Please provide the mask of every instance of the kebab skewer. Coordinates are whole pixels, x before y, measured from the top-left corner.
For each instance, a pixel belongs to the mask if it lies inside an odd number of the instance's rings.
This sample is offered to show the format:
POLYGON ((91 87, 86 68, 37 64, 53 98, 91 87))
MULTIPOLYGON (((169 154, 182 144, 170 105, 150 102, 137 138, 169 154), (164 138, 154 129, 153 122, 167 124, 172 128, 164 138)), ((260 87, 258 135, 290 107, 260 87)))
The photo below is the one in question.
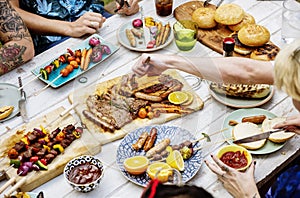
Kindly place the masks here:
MULTIPOLYGON (((65 110, 61 113, 55 118, 51 121, 44 127, 41 129, 43 130, 51 126, 52 126, 52 124, 62 118, 74 108, 79 104, 77 103, 65 110)), ((22 170, 18 171, 17 176, 15 177, 10 178, 0 189, 0 194, 7 188, 15 182, 18 176, 21 176, 25 174, 25 172, 24 171, 28 172, 27 168, 24 169, 26 170, 22 170)), ((18 188, 26 181, 26 177, 25 179, 22 178, 18 183, 9 190, 8 195, 15 191, 18 188)), ((17 166, 18 166, 21 164, 17 161, 11 160, 11 165, 5 170, 4 170, 2 174, 5 174, 9 169, 13 167, 18 168, 17 166)), ((34 164, 29 165, 32 166, 34 169, 33 165, 34 164)), ((5 159, 3 158, 2 158, 1 161, 5 159)), ((76 124, 77 123, 73 124, 76 125, 76 124)), ((40 164, 41 166, 43 165, 41 164, 40 164)), ((23 138, 22 139, 25 141, 23 138)))
MULTIPOLYGON (((146 152, 146 157, 147 157, 151 160, 156 161, 158 160, 163 161, 170 151, 175 150, 179 150, 182 156, 185 160, 190 158, 193 154, 196 151, 200 150, 205 147, 208 146, 221 142, 223 142, 228 140, 230 139, 226 139, 218 142, 214 142, 213 144, 210 144, 196 148, 194 148, 195 143, 196 143, 202 140, 207 139, 208 142, 211 142, 210 137, 220 133, 227 129, 228 128, 224 128, 209 135, 202 133, 203 137, 193 141, 187 140, 177 145, 175 145, 169 146, 170 142, 167 143, 166 141, 164 144, 164 148, 161 150, 155 152, 147 153, 146 152)), ((165 138, 164 142, 166 140, 165 138)))

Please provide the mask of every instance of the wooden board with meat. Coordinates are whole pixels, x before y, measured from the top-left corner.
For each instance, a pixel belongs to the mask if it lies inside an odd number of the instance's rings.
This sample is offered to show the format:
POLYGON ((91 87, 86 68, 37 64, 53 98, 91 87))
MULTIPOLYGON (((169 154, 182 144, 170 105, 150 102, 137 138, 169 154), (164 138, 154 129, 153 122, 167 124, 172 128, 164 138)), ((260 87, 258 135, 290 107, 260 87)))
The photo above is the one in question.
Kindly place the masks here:
POLYGON ((60 117, 60 115, 66 110, 62 107, 59 108, 40 117, 27 124, 21 126, 2 135, 0 139, 0 171, 6 170, 7 179, 15 178, 16 182, 23 180, 24 182, 20 187, 21 191, 30 191, 44 183, 61 174, 66 163, 75 157, 86 154, 94 155, 101 151, 101 143, 91 135, 89 131, 85 130, 81 127, 77 126, 77 122, 74 117, 70 114, 60 117))
POLYGON ((200 97, 196 94, 190 86, 176 70, 168 70, 159 76, 147 77, 149 76, 138 77, 131 74, 124 75, 101 83, 92 85, 86 88, 74 91, 69 97, 70 102, 78 104, 75 109, 81 120, 86 126, 103 144, 122 138, 128 133, 140 127, 150 125, 164 123, 202 109, 204 104, 200 97), (175 99, 171 98, 172 95, 175 99))

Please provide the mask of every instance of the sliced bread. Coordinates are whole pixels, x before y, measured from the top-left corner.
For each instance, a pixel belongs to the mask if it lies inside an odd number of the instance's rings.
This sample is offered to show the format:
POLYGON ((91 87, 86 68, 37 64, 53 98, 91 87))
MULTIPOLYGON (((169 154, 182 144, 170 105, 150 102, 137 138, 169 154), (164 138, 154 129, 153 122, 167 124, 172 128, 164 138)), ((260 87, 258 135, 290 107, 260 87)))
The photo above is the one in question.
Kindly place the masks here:
MULTIPOLYGON (((232 135, 235 140, 247 137, 261 133, 262 133, 261 129, 256 124, 248 122, 243 122, 245 123, 240 123, 235 126, 234 127, 232 131, 232 135)), ((261 140, 253 142, 240 144, 239 145, 244 147, 244 148, 252 150, 256 150, 264 146, 264 145, 267 140, 268 139, 264 139, 262 140, 261 140)))
MULTIPOLYGON (((296 134, 292 132, 285 132, 281 131, 283 132, 279 132, 273 133, 271 134, 268 139, 273 142, 276 143, 282 143, 293 137, 296 134)), ((274 130, 273 127, 278 123, 282 122, 286 120, 286 118, 280 117, 275 117, 277 118, 269 119, 265 119, 262 124, 262 130, 263 132, 267 131, 274 130)))

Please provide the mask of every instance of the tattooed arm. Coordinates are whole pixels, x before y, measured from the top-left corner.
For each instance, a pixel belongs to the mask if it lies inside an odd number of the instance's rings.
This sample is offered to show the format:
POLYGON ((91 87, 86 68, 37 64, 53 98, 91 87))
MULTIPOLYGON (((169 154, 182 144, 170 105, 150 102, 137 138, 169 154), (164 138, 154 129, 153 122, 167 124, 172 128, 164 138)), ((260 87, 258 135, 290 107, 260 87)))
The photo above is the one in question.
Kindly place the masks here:
POLYGON ((0 48, 0 76, 8 72, 21 65, 32 58, 33 58, 34 54, 34 48, 32 40, 29 32, 27 28, 22 20, 16 11, 10 5, 7 0, 0 0, 0 40, 2 44, 0 48))

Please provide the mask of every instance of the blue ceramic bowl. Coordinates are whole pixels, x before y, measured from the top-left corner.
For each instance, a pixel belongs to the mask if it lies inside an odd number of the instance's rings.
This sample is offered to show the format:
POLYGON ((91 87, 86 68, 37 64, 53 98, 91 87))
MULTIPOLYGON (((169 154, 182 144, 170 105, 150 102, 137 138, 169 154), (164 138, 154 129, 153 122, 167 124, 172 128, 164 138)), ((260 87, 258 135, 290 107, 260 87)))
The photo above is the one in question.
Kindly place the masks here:
POLYGON ((83 193, 89 192, 95 189, 99 184, 104 174, 104 170, 103 163, 97 158, 93 156, 85 155, 84 156, 80 156, 76 158, 73 159, 67 163, 64 169, 64 177, 67 182, 76 190, 80 192, 85 192, 83 193), (77 184, 69 180, 69 176, 72 170, 77 167, 84 164, 91 164, 96 166, 101 172, 100 176, 95 180, 89 183, 81 184, 77 184))

